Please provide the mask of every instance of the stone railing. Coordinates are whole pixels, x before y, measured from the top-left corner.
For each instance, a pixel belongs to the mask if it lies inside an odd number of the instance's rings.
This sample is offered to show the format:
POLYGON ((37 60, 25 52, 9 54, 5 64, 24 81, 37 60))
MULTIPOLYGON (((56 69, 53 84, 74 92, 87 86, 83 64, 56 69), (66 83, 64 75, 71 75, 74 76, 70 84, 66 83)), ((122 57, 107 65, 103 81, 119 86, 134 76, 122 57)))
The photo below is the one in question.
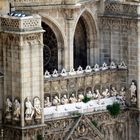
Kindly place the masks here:
POLYGON ((127 87, 127 70, 125 69, 119 70, 121 69, 106 69, 108 70, 94 72, 94 71, 87 73, 86 72, 81 74, 63 76, 59 76, 54 78, 45 78, 44 85, 44 94, 45 98, 48 97, 49 97, 50 101, 52 102, 52 101, 56 95, 60 100, 65 94, 68 97, 66 98, 70 98, 73 93, 78 100, 79 93, 80 94, 87 95, 85 94, 89 92, 87 91, 91 91, 91 93, 94 93, 97 88, 101 94, 106 88, 110 91, 110 90, 113 85, 116 89, 116 90, 120 91, 121 87, 127 87))
POLYGON ((15 31, 24 31, 28 30, 30 31, 35 29, 39 29, 43 28, 41 26, 41 19, 39 15, 35 15, 23 17, 14 16, 4 15, 6 16, 2 16, 1 19, 1 28, 2 30, 15 31))
POLYGON ((135 17, 138 16, 138 5, 134 4, 127 4, 129 3, 124 4, 116 2, 106 2, 105 5, 105 10, 104 14, 114 15, 119 16, 120 15, 127 16, 131 16, 135 17))

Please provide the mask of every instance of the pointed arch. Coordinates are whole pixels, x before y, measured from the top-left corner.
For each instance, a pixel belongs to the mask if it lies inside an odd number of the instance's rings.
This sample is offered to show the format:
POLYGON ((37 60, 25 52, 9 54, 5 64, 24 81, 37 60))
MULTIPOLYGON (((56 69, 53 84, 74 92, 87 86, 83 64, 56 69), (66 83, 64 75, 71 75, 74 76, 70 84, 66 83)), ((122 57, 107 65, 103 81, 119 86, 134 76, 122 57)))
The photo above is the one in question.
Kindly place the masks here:
MULTIPOLYGON (((57 22, 48 16, 42 16, 41 14, 42 18, 42 22, 45 27, 46 25, 46 27, 48 30, 48 32, 51 32, 53 37, 51 37, 55 39, 53 39, 54 43, 54 47, 53 45, 49 46, 47 46, 47 44, 44 44, 45 47, 46 45, 48 49, 49 49, 50 46, 50 50, 49 50, 45 50, 50 52, 51 53, 47 55, 50 55, 48 59, 54 55, 53 57, 57 57, 55 58, 50 62, 56 63, 54 67, 56 69, 61 70, 62 68, 65 64, 64 59, 62 59, 64 55, 65 42, 65 37, 63 32, 61 31, 63 31, 57 22), (57 51, 57 54, 53 54, 53 53, 57 51), (51 51, 52 46, 53 48, 51 51), (57 64, 57 68, 56 66, 57 64), (55 62, 56 61, 58 62, 55 62)), ((47 69, 47 66, 45 67, 44 65, 44 73, 47 69)), ((48 34, 48 35, 51 33, 47 33, 47 32, 43 34, 48 34)), ((52 73, 53 70, 50 67, 52 73)))
POLYGON ((98 38, 98 31, 97 24, 94 19, 95 17, 92 12, 88 9, 84 9, 78 17, 75 24, 73 37, 74 39, 73 43, 74 45, 74 63, 75 67, 79 65, 83 65, 81 66, 85 67, 85 65, 89 65, 93 66, 96 62, 97 64, 99 60, 99 55, 98 38), (86 30, 82 33, 81 31, 79 34, 80 35, 81 33, 81 39, 83 34, 84 35, 86 36, 82 38, 83 43, 82 44, 80 40, 79 41, 77 44, 80 44, 78 49, 75 41, 76 39, 78 40, 76 36, 77 36, 78 32, 78 29, 81 23, 82 30, 86 30), (81 56, 83 57, 81 58, 87 61, 85 63, 84 61, 84 65, 81 61, 80 63, 80 56, 81 56), (83 47, 84 49, 80 48, 83 47), (78 52, 76 51, 79 50, 78 52), (79 56, 79 52, 80 54, 79 56), (79 61, 78 59, 79 57, 79 61))

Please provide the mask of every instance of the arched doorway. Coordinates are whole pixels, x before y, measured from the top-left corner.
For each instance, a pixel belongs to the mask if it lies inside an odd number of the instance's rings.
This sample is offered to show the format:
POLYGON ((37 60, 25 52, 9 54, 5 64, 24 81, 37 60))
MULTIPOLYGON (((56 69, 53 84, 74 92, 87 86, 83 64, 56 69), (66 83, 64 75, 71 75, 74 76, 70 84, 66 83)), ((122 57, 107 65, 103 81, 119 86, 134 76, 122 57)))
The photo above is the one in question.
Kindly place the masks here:
POLYGON ((87 33, 83 17, 80 17, 80 18, 77 24, 74 37, 74 67, 76 70, 79 65, 83 67, 84 69, 87 65, 87 33))
POLYGON ((42 21, 42 26, 45 31, 43 35, 43 42, 44 44, 43 55, 44 71, 45 72, 47 70, 52 73, 54 69, 58 69, 58 52, 57 39, 53 31, 48 25, 43 22, 42 21))
POLYGON ((92 14, 89 11, 85 10, 80 16, 78 20, 75 28, 74 39, 74 45, 73 43, 74 49, 74 67, 76 70, 79 65, 80 65, 84 68, 88 65, 93 66, 97 63, 99 63, 100 59, 99 55, 99 51, 97 35, 97 31, 95 21, 92 14))

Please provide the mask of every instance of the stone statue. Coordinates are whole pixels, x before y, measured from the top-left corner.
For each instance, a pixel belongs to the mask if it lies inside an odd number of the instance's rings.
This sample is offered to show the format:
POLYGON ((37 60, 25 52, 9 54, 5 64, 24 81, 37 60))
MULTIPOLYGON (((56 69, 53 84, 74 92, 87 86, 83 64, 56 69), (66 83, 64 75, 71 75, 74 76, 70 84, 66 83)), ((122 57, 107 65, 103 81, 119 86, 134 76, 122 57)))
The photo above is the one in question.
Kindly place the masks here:
POLYGON ((111 96, 117 96, 118 94, 118 93, 115 87, 113 86, 112 85, 110 92, 111 92, 111 96))
POLYGON ((93 94, 93 99, 100 99, 101 97, 100 93, 98 89, 97 88, 93 94))
POLYGON ((78 102, 81 102, 84 98, 84 96, 81 92, 78 96, 78 102))
POLYGON ((61 98, 61 104, 65 104, 69 103, 69 101, 66 95, 62 95, 64 96, 61 98))
POLYGON ((119 95, 123 97, 125 96, 126 90, 125 92, 125 87, 121 87, 120 94, 119 95))
POLYGON ((134 96, 136 96, 136 90, 137 90, 136 86, 134 82, 132 82, 130 87, 130 91, 131 97, 134 96))
POLYGON ((102 96, 105 98, 109 97, 110 96, 109 89, 107 88, 102 92, 102 96))
POLYGON ((137 100, 137 94, 136 96, 137 88, 134 82, 132 80, 130 88, 130 92, 131 98, 130 99, 132 104, 136 104, 137 100))
POLYGON ((29 98, 30 97, 27 97, 25 103, 25 120, 32 120, 32 118, 34 114, 34 107, 33 107, 31 102, 29 98))
POLYGON ((6 100, 6 111, 5 109, 6 117, 5 115, 6 119, 11 119, 12 117, 12 103, 10 99, 8 97, 6 100))
POLYGON ((88 98, 92 98, 92 96, 93 96, 91 91, 89 90, 86 95, 88 98))
POLYGON ((125 88, 126 87, 121 87, 121 89, 119 93, 119 95, 117 95, 116 99, 118 99, 122 105, 125 105, 126 98, 125 93, 126 95, 125 88))
POLYGON ((59 100, 58 96, 55 96, 53 99, 52 103, 54 103, 52 104, 56 106, 60 104, 60 98, 59 100))
POLYGON ((73 93, 69 99, 70 103, 76 103, 77 101, 77 100, 74 93, 73 93))
POLYGON ((13 118, 15 120, 19 120, 20 118, 20 113, 21 115, 20 108, 20 104, 17 98, 16 100, 15 98, 14 105, 13 118))
POLYGON ((131 100, 131 102, 132 104, 136 104, 137 103, 137 99, 136 96, 133 95, 130 100, 131 100))
POLYGON ((41 118, 41 113, 42 115, 41 110, 42 112, 41 103, 41 102, 39 98, 37 97, 35 97, 34 100, 34 105, 35 115, 35 119, 37 119, 41 118))
POLYGON ((44 107, 49 107, 53 104, 50 102, 50 98, 48 97, 46 97, 44 101, 44 107))

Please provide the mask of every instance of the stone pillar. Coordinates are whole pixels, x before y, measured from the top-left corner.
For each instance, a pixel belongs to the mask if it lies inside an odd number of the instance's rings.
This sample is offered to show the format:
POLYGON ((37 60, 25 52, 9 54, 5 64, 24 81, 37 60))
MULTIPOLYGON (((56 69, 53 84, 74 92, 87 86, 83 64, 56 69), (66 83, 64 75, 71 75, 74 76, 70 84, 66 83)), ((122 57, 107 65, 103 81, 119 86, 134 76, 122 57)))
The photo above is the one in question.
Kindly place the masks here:
MULTIPOLYGON (((137 82, 137 106, 140 110, 140 19, 138 22, 138 31, 137 29, 138 33, 138 44, 137 42, 138 46, 137 57, 137 63, 138 67, 137 65, 138 69, 138 72, 137 79, 138 77, 137 82)), ((140 14, 140 5, 138 8, 138 14, 140 14)))
MULTIPOLYGON (((16 17, 4 16, 1 18, 2 24, 2 40, 4 67, 4 113, 3 115, 5 119, 5 128, 10 126, 9 130, 13 128, 13 131, 20 131, 20 139, 32 139, 29 137, 34 137, 35 140, 37 134, 33 136, 30 133, 28 136, 28 129, 33 128, 33 133, 37 132, 35 129, 39 130, 39 132, 42 132, 44 122, 43 103, 44 105, 43 84, 43 44, 43 37, 42 35, 43 31, 41 25, 41 17, 37 15, 30 15, 30 16, 19 18, 21 17, 16 17), (9 107, 6 103, 13 104, 9 107), (16 107, 18 103, 18 111, 16 107), (7 110, 8 107, 11 110, 7 110), (22 132, 24 128, 24 133, 22 132)), ((11 134, 11 138, 14 136, 11 134)))
POLYGON ((67 32, 66 30, 67 36, 67 46, 68 46, 65 50, 65 65, 67 66, 65 66, 67 70, 70 70, 73 66, 73 62, 74 60, 73 61, 74 57, 73 59, 74 55, 73 57, 74 51, 73 53, 74 50, 73 41, 74 37, 73 34, 74 30, 73 32, 74 22, 74 20, 72 19, 67 19, 67 32))

